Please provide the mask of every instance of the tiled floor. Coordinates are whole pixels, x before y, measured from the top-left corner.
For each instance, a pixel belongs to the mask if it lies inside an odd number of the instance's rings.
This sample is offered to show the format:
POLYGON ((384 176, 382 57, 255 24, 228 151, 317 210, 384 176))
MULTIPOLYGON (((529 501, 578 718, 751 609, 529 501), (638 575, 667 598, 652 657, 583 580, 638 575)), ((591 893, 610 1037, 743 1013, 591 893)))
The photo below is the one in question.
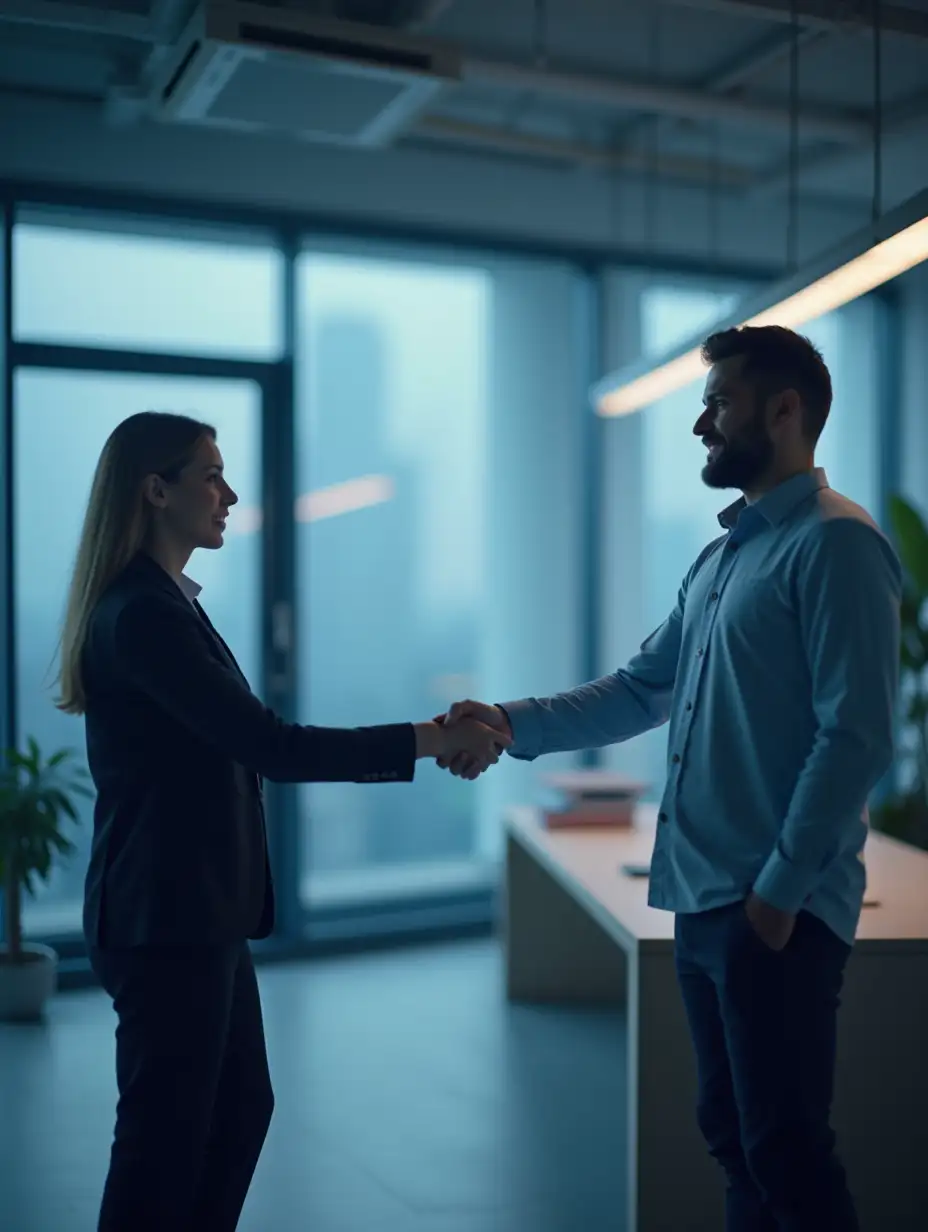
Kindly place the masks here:
MULTIPOLYGON (((258 968, 278 1107, 241 1224, 241 1232, 624 1232, 624 1040, 621 1019, 608 1012, 506 1005, 496 944, 482 941, 258 968)), ((107 1159, 115 1100, 112 1010, 101 992, 59 995, 45 1027, 0 1026, 0 1228, 5 1232, 92 1232, 107 1159)))

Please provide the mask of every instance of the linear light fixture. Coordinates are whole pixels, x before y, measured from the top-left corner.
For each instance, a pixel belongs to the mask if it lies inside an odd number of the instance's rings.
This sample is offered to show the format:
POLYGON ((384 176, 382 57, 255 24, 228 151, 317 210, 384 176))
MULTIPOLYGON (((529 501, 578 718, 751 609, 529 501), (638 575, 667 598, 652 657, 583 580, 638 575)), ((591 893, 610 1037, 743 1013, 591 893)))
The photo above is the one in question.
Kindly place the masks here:
MULTIPOLYGON (((385 475, 368 475, 304 493, 295 499, 294 516, 297 522, 313 522, 353 512, 387 502, 395 496, 395 484, 392 477, 385 475)), ((263 524, 263 510, 259 505, 235 509, 231 516, 230 531, 239 535, 258 533, 263 524)))
MULTIPOLYGON (((777 324, 795 330, 879 287, 928 259, 928 189, 886 214, 864 230, 785 279, 776 283, 714 326, 713 331, 743 325, 777 324)), ((657 362, 648 360, 610 375, 594 386, 591 397, 598 414, 608 418, 636 412, 699 379, 705 370, 700 355, 701 336, 675 349, 657 362)))

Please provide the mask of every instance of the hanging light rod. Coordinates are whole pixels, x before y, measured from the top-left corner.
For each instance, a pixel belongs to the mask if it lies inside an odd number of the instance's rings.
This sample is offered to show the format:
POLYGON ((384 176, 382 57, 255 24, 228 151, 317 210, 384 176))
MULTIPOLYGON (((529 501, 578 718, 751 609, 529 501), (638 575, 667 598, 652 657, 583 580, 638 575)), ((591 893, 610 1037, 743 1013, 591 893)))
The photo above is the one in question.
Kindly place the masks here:
MULTIPOLYGON (((713 331, 743 325, 756 326, 774 324, 797 329, 881 286, 928 259, 928 190, 924 190, 871 224, 867 228, 748 301, 732 315, 714 325, 713 331)), ((603 378, 591 391, 592 402, 600 416, 612 417, 634 413, 699 379, 705 370, 700 355, 701 337, 680 346, 660 360, 644 361, 603 378)))

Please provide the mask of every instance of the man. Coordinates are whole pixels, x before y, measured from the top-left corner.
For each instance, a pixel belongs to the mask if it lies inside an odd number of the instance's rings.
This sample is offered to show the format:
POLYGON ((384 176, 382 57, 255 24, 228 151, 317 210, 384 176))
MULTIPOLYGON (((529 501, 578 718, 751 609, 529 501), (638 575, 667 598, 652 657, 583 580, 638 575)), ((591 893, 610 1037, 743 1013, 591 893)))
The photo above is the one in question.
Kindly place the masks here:
MULTIPOLYGON (((839 996, 862 905, 868 795, 891 765, 897 692, 901 571, 893 549, 864 510, 830 489, 813 455, 832 403, 831 379, 821 356, 807 339, 780 327, 729 329, 706 339, 702 354, 709 368, 702 411, 693 429, 708 451, 702 479, 712 488, 739 488, 744 496, 719 515, 724 534, 703 551, 683 581, 674 609, 625 669, 556 697, 515 701, 498 708, 468 701, 454 705, 446 722, 472 715, 512 737, 511 755, 525 759, 556 751, 605 746, 670 721, 667 776, 651 868, 650 904, 676 913, 676 964, 699 1068, 698 1120, 710 1151, 727 1173, 727 1232, 852 1232, 859 1227, 830 1126, 839 996)), ((475 770, 462 757, 449 764, 453 772, 473 777, 475 770)))

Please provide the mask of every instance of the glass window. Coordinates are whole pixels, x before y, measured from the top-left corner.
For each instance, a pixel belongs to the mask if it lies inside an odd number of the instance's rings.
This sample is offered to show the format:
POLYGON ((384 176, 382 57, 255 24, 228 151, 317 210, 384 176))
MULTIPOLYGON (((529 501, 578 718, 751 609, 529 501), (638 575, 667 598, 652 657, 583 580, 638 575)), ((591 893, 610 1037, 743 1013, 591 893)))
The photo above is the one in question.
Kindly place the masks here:
MULTIPOLYGON (((258 519, 251 515, 261 504, 261 400, 258 385, 242 381, 25 369, 15 375, 14 521, 18 726, 20 740, 33 735, 46 753, 64 745, 84 751, 83 723, 54 709, 54 660, 67 584, 94 467, 106 438, 119 421, 139 409, 161 409, 193 414, 216 426, 229 480, 240 496, 240 504, 231 514, 223 552, 197 552, 188 571, 203 587, 202 601, 257 692, 260 688, 260 606, 261 560, 258 519)), ((57 934, 80 930, 83 884, 92 833, 91 807, 85 807, 77 835, 78 853, 70 862, 54 871, 49 884, 25 904, 24 925, 30 935, 57 934)))
POLYGON ((15 277, 13 315, 14 336, 25 341, 272 360, 281 352, 282 254, 267 246, 224 243, 206 239, 134 234, 114 221, 111 230, 23 221, 14 226, 15 277))
POLYGON ((833 387, 833 407, 816 452, 817 463, 825 469, 831 486, 862 506, 876 519, 881 517, 880 466, 880 436, 877 409, 877 360, 873 340, 878 334, 875 317, 876 302, 873 297, 866 297, 808 324, 802 331, 819 347, 831 372, 833 387))
MULTIPOLYGON (((6 500, 9 490, 7 476, 11 461, 7 452, 9 438, 7 431, 10 409, 7 404, 6 303, 5 287, 8 272, 7 263, 5 215, 0 208, 0 749, 7 747, 7 724, 12 665, 6 652, 8 632, 13 615, 7 609, 7 591, 5 571, 9 563, 5 546, 7 525, 6 500)), ((3 891, 0 886, 0 939, 2 939, 3 891)))
MULTIPOLYGON (((734 497, 706 488, 700 479, 704 450, 691 430, 702 409, 702 380, 646 408, 642 413, 642 469, 644 474, 642 524, 642 588, 643 618, 642 637, 667 618, 684 576, 703 547, 721 533, 717 513, 734 497)), ((645 353, 659 355, 711 326, 736 308, 737 295, 660 285, 645 290, 641 304, 642 345, 645 353)), ((636 752, 646 781, 659 789, 663 784, 666 748, 666 730, 660 730, 641 736, 636 752)))
MULTIPOLYGON (((649 629, 662 621, 671 608, 682 578, 704 545, 720 533, 717 515, 727 501, 726 494, 706 488, 700 478, 704 449, 691 430, 702 409, 702 380, 643 410, 643 470, 646 477, 643 518, 645 575, 644 584, 646 624, 649 629)), ((661 355, 725 317, 735 306, 737 297, 708 291, 658 286, 647 290, 642 297, 642 343, 645 354, 661 355)))
MULTIPOLYGON (((604 561, 606 573, 604 620, 617 629, 604 631, 603 645, 609 659, 602 669, 609 672, 622 664, 669 614, 686 571, 705 544, 720 533, 717 517, 727 495, 707 489, 701 482, 702 450, 691 430, 701 410, 702 384, 701 380, 644 409, 639 415, 607 424, 607 434, 621 436, 623 451, 607 445, 607 484, 613 481, 610 471, 629 468, 628 449, 635 455, 630 467, 638 472, 633 490, 626 482, 619 486, 635 496, 637 508, 624 508, 626 499, 620 491, 610 501, 610 517, 637 538, 633 546, 625 548, 613 526, 605 532, 623 558, 604 561)), ((688 285, 657 282, 637 287, 638 353, 657 357, 711 327, 735 309, 739 292, 688 285)), ((659 729, 604 752, 604 763, 648 783, 651 798, 659 796, 665 775, 666 730, 659 729)), ((616 299, 626 276, 619 274, 611 299, 616 299)))
MULTIPOLYGON (((470 266, 362 251, 307 251, 298 264, 298 564, 301 600, 299 714, 302 721, 346 726, 428 718, 466 695, 501 700, 516 693, 553 691, 576 682, 576 521, 579 516, 581 375, 571 346, 574 274, 559 268, 500 262, 470 266)), ((421 762, 413 785, 310 785, 302 790, 305 819, 303 897, 309 904, 462 883, 498 854, 500 809, 530 793, 536 773, 509 761, 471 785, 421 762)))

